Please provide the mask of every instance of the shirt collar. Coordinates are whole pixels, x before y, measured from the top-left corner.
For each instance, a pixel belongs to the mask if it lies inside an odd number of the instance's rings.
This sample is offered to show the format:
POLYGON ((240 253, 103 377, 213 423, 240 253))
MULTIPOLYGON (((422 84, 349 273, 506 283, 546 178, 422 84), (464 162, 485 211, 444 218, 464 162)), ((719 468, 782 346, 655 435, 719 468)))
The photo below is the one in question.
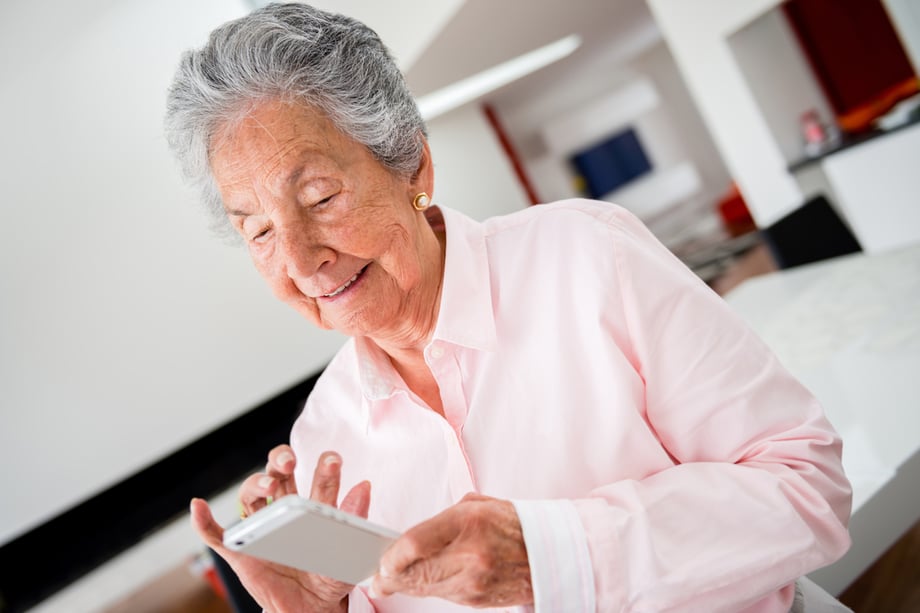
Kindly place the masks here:
MULTIPOLYGON (((492 306, 491 283, 484 229, 481 224, 458 212, 439 205, 432 214, 438 224, 438 214, 442 215, 447 235, 445 262, 438 319, 431 343, 443 342, 483 351, 493 351, 496 347, 495 321, 492 306)), ((404 389, 404 385, 393 368, 384 352, 368 339, 356 337, 355 342, 360 382, 364 396, 371 401, 385 399, 404 389)))
POLYGON ((434 341, 443 341, 478 350, 493 351, 496 346, 496 334, 492 299, 490 274, 484 230, 481 224, 454 210, 438 206, 444 218, 447 234, 445 266, 438 320, 433 337, 434 341))
POLYGON ((360 337, 354 339, 358 370, 361 389, 365 398, 370 401, 382 400, 388 398, 404 387, 404 385, 386 355, 377 345, 366 338, 360 337))

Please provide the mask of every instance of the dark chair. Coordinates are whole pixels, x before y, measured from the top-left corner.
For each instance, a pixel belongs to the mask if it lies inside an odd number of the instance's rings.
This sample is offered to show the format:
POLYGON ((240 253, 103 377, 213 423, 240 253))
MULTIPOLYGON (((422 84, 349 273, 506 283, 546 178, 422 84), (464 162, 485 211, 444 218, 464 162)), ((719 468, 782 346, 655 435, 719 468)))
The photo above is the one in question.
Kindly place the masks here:
POLYGON ((263 609, 255 601, 245 589, 232 569, 214 550, 207 548, 212 559, 218 576, 226 591, 227 599, 232 608, 235 613, 262 613, 263 609))
POLYGON ((837 213, 824 195, 818 195, 808 200, 801 206, 769 226, 761 229, 760 233, 774 258, 778 267, 784 269, 839 256, 862 251, 862 247, 852 232, 837 213))

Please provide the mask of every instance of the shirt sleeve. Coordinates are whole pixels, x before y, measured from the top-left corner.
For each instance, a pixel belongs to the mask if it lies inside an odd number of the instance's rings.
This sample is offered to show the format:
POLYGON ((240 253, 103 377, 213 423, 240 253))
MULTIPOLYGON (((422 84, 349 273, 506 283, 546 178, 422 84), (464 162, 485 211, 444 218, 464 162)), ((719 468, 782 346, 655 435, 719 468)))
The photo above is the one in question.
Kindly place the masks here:
POLYGON ((356 586, 349 594, 348 603, 348 613, 376 613, 376 609, 370 600, 364 588, 360 586, 356 586))
MULTIPOLYGON (((630 214, 617 207, 608 220, 615 255, 608 271, 611 310, 604 325, 626 327, 632 359, 646 386, 645 418, 675 465, 647 478, 611 483, 572 503, 585 534, 571 538, 586 541, 598 611, 739 611, 815 569, 841 558, 850 545, 847 529, 852 494, 841 464, 842 442, 812 394, 784 369, 769 349, 725 303, 630 214)), ((547 508, 540 511, 523 509, 528 552, 535 541, 554 543, 561 533, 560 515, 547 508)), ((546 574, 542 547, 532 565, 536 593, 557 590, 546 574)), ((577 552, 578 545, 562 546, 577 552)))
POLYGON ((589 552, 585 533, 581 526, 576 508, 571 501, 563 500, 535 501, 515 499, 514 504, 522 529, 528 554, 535 612, 565 611, 572 613, 595 613, 595 589, 589 552))

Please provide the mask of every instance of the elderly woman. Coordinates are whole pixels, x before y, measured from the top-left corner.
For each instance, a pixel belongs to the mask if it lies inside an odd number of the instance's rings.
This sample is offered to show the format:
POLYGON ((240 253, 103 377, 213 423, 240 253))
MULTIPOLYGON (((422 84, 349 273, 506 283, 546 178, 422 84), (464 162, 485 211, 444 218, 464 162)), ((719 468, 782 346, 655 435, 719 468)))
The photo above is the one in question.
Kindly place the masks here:
MULTIPOLYGON (((850 490, 840 463, 841 442, 814 399, 725 304, 675 258, 631 215, 610 203, 576 200, 547 204, 478 223, 447 207, 433 205, 434 175, 425 126, 398 70, 376 33, 354 20, 299 4, 275 4, 218 28, 203 48, 184 55, 168 100, 167 132, 172 147, 209 202, 243 238, 256 267, 277 296, 318 327, 337 329, 350 337, 320 377, 285 445, 269 451, 266 471, 246 478, 239 495, 247 513, 265 506, 267 497, 299 493, 404 532, 384 555, 374 580, 356 587, 229 551, 221 546, 222 531, 203 499, 191 502, 192 522, 204 541, 228 561, 257 602, 270 611, 453 611, 476 607, 547 611, 788 611, 795 605, 797 578, 840 557, 847 550, 850 490)), ((258 322, 240 322, 240 334, 257 334, 258 322)))

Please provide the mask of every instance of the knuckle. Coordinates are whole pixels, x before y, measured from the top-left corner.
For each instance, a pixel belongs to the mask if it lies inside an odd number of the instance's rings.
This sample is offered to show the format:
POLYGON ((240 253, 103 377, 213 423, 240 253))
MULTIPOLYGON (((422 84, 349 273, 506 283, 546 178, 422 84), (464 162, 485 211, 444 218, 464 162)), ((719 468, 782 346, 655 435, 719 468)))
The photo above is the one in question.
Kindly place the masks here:
POLYGON ((238 492, 241 499, 253 498, 256 497, 255 493, 258 489, 258 481, 261 477, 263 473, 257 473, 248 477, 241 485, 238 492))
POLYGON ((465 589, 465 598, 468 604, 474 606, 484 606, 494 603, 494 595, 493 590, 495 582, 490 575, 481 573, 475 573, 467 577, 465 589))
POLYGON ((414 564, 407 569, 410 583, 418 590, 423 593, 427 592, 431 585, 437 582, 438 578, 437 570, 434 565, 427 560, 421 560, 414 564))
POLYGON ((481 575, 486 575, 491 574, 495 564, 495 557, 492 551, 487 549, 481 549, 471 554, 469 563, 471 567, 481 575))
POLYGON ((483 596, 487 593, 489 581, 485 575, 478 573, 471 577, 469 582, 471 594, 483 596))
POLYGON ((422 552, 421 544, 417 536, 410 531, 401 537, 403 554, 408 560, 416 560, 421 557, 421 550, 422 552))
POLYGON ((314 483, 313 493, 315 497, 319 497, 325 500, 330 499, 333 497, 337 487, 337 484, 324 481, 314 483))

